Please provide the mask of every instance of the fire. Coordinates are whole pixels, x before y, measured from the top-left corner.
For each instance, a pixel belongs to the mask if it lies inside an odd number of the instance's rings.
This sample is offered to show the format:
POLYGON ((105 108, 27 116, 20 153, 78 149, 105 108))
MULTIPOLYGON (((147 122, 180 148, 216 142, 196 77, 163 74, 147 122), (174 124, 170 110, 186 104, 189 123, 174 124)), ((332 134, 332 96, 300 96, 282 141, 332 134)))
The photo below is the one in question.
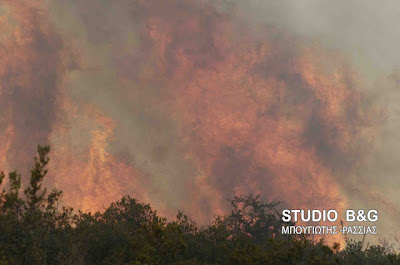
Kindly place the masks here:
POLYGON ((51 142, 54 147, 51 168, 51 172, 56 175, 54 180, 56 185, 65 192, 65 201, 84 211, 100 211, 111 202, 119 200, 121 196, 132 194, 134 192, 136 198, 142 201, 149 201, 145 188, 149 183, 143 174, 132 167, 120 161, 106 150, 112 139, 115 126, 114 122, 100 112, 93 106, 86 106, 83 111, 80 111, 64 98, 62 114, 68 115, 67 120, 61 118, 56 125, 52 134, 51 142), (82 140, 76 140, 77 136, 75 133, 82 133, 87 134, 83 143, 82 140), (66 128, 66 125, 78 130, 73 132, 66 128))
POLYGON ((13 128, 11 125, 4 130, 4 134, 0 137, 0 168, 1 166, 3 172, 6 171, 10 171, 9 167, 8 166, 6 156, 7 158, 7 154, 9 151, 11 143, 11 139, 12 139, 15 133, 13 128))
POLYGON ((2 34, 0 50, 0 58, 1 62, 0 69, 0 110, 2 114, 0 126, 3 131, 13 130, 13 136, 1 137, 5 140, 0 145, 9 146, 2 159, 6 159, 11 169, 18 168, 26 174, 31 163, 32 157, 37 144, 46 143, 50 132, 55 113, 57 108, 54 103, 61 79, 66 70, 63 64, 62 42, 59 36, 54 33, 45 17, 39 15, 37 9, 40 1, 31 2, 25 1, 4 1, 2 6, 5 13, 2 17, 2 34))
MULTIPOLYGON (((195 182, 189 185, 193 191, 190 206, 199 213, 223 211, 225 198, 252 192, 261 193, 267 199, 284 199, 291 207, 328 209, 332 207, 341 211, 347 206, 347 199, 341 191, 340 181, 352 173, 363 160, 360 146, 367 146, 377 132, 363 103, 365 98, 357 89, 360 83, 356 75, 340 56, 315 46, 307 47, 294 38, 286 37, 282 39, 270 37, 279 34, 275 29, 261 29, 262 36, 255 36, 244 27, 239 30, 230 16, 214 15, 209 6, 202 7, 192 4, 180 9, 176 1, 167 1, 163 7, 156 6, 154 1, 141 11, 144 16, 142 36, 144 44, 140 50, 140 60, 132 58, 136 62, 145 62, 130 72, 126 67, 121 70, 122 77, 133 76, 140 83, 148 83, 160 88, 164 106, 181 126, 179 134, 186 147, 186 155, 198 165, 199 174, 195 182)), ((121 58, 121 65, 133 66, 127 58, 121 58)))
MULTIPOLYGON (((284 200, 289 206, 297 208, 344 209, 348 203, 340 182, 353 173, 363 161, 365 150, 369 147, 377 131, 373 123, 374 114, 365 103, 366 96, 359 92, 360 80, 343 58, 314 44, 306 44, 298 38, 271 28, 247 24, 239 13, 218 11, 211 5, 193 1, 137 1, 132 12, 132 25, 138 38, 134 47, 112 38, 107 44, 116 78, 113 89, 120 94, 120 99, 143 95, 143 106, 147 109, 131 111, 132 116, 143 111, 165 116, 174 138, 179 140, 179 153, 195 167, 191 172, 195 177, 178 176, 176 180, 182 183, 188 191, 179 206, 190 212, 194 219, 204 223, 215 213, 224 213, 227 208, 226 199, 239 194, 259 193, 267 200, 284 200), (154 92, 145 94, 150 87, 154 92)), ((0 138, 1 156, 0 165, 19 165, 31 160, 34 144, 50 143, 52 147, 51 181, 65 192, 65 203, 87 210, 97 210, 127 194, 151 203, 168 215, 177 209, 171 207, 170 199, 176 196, 173 190, 164 191, 163 199, 156 196, 155 179, 160 179, 155 158, 150 157, 147 168, 131 158, 126 159, 115 151, 113 143, 127 141, 115 137, 115 131, 122 127, 110 110, 93 102, 86 102, 74 93, 74 88, 66 85, 74 70, 84 72, 71 57, 67 42, 53 27, 44 2, 7 1, 9 14, 0 21, 14 20, 5 24, 0 46, 0 108, 3 114, 0 125, 7 133, 0 138)), ((126 103, 115 104, 113 110, 122 109, 126 103)), ((139 140, 146 140, 143 134, 139 140)))

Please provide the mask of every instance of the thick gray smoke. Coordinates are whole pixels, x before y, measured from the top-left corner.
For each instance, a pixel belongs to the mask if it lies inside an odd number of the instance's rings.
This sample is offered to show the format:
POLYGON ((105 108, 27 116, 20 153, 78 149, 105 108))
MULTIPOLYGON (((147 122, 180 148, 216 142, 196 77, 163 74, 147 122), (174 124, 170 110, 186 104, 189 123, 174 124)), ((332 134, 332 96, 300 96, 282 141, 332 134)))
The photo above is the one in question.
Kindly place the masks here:
MULTIPOLYGON (((76 206, 97 209, 122 195, 131 194, 152 203, 167 214, 176 209, 183 209, 203 222, 214 212, 224 212, 227 197, 244 192, 260 192, 266 199, 286 199, 289 204, 304 207, 375 208, 380 211, 380 228, 389 236, 400 215, 397 200, 399 163, 398 158, 400 116, 398 107, 400 75, 397 71, 400 55, 397 51, 400 35, 394 34, 400 10, 400 2, 294 0, 269 1, 155 0, 92 0, 70 1, 49 0, 29 10, 17 4, 13 8, 32 15, 20 19, 20 31, 29 33, 25 43, 15 48, 15 57, 25 58, 26 63, 16 64, 0 73, 2 80, 10 83, 0 96, 1 110, 20 117, 3 117, 4 128, 11 125, 18 129, 10 145, 7 160, 25 160, 30 155, 17 153, 29 142, 50 142, 55 150, 54 182, 67 192, 66 198, 76 206), (76 58, 78 68, 68 65, 65 55, 76 58), (25 127, 36 132, 32 134, 18 128, 25 127)), ((18 34, 14 34, 13 41, 18 42, 18 34)))

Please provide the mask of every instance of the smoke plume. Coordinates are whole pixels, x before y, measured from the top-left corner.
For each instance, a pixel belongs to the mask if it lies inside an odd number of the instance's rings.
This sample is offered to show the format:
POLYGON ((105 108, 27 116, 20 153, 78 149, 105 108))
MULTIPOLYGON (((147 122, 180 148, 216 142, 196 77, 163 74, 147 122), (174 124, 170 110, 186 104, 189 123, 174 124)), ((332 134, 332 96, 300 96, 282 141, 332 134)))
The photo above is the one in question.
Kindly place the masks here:
POLYGON ((173 216, 180 208, 201 223, 208 222, 214 213, 224 213, 227 208, 227 199, 239 194, 260 193, 265 200, 284 200, 287 205, 294 208, 344 209, 368 194, 387 200, 366 184, 372 177, 360 178, 378 147, 384 130, 381 98, 371 96, 363 76, 366 70, 353 65, 349 50, 334 49, 304 34, 290 23, 277 23, 278 18, 259 19, 253 9, 242 2, 164 0, 62 1, 49 0, 32 3, 28 1, 7 1, 1 6, 0 99, 2 115, 0 124, 4 133, 0 137, 1 165, 7 169, 18 167, 27 169, 37 143, 49 143, 52 147, 51 183, 64 190, 66 203, 87 210, 100 210, 112 201, 128 194, 150 203, 167 216, 173 216))

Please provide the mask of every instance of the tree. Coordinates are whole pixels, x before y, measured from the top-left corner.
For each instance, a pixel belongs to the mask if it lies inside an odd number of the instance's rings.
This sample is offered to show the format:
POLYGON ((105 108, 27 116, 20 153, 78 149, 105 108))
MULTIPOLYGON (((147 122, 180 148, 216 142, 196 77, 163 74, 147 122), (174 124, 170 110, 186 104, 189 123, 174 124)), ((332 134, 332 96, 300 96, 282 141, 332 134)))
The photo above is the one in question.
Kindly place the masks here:
POLYGON ((258 195, 238 196, 230 200, 231 210, 228 215, 216 216, 213 223, 199 228, 189 217, 179 211, 175 220, 170 221, 158 215, 149 204, 143 204, 128 196, 111 204, 104 212, 88 213, 78 212, 74 214, 72 208, 60 206, 62 192, 54 189, 47 195, 47 188, 42 188, 42 182, 47 174, 49 147, 38 146, 38 157, 35 158, 28 187, 21 193, 21 175, 16 171, 0 175, 0 265, 25 264, 77 265, 81 264, 106 265, 259 265, 301 265, 305 264, 314 265, 386 264, 390 265, 400 264, 399 256, 386 244, 370 246, 363 250, 362 243, 349 241, 343 250, 325 245, 323 241, 316 242, 304 236, 281 236, 280 229, 284 224, 276 207, 279 203, 263 203, 258 195), (8 176, 8 190, 3 184, 8 176))

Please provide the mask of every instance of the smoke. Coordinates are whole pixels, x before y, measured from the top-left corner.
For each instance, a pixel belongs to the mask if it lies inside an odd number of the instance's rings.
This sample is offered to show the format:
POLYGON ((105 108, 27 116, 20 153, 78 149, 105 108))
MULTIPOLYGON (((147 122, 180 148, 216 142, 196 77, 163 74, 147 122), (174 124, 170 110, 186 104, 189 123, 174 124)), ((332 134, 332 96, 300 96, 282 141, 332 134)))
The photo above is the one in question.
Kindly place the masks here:
MULTIPOLYGON (((395 159, 394 125, 392 97, 385 97, 376 87, 387 90, 395 85, 396 75, 386 78, 395 66, 390 50, 372 53, 373 48, 384 46, 391 38, 378 38, 363 30, 367 15, 352 16, 351 10, 362 5, 354 0, 346 5, 308 1, 303 4, 291 1, 189 1, 177 0, 59 1, 50 0, 33 4, 27 1, 5 2, 1 8, 2 29, 0 55, 3 63, 0 72, 1 127, 5 133, 0 137, 1 163, 6 168, 27 167, 37 143, 50 143, 52 147, 51 182, 64 191, 66 203, 87 210, 100 210, 110 202, 128 194, 150 203, 168 217, 181 208, 201 223, 209 221, 213 213, 225 213, 228 198, 238 194, 260 193, 265 200, 283 200, 292 208, 334 208, 340 210, 350 207, 369 205, 371 193, 378 206, 390 212, 395 208, 384 191, 393 189, 393 177, 398 168, 395 159), (382 111, 386 105, 386 124, 382 111), (383 180, 376 186, 377 177, 383 180)), ((385 27, 390 20, 382 20, 374 28, 385 27)), ((390 36, 385 29, 381 36, 390 36)))
POLYGON ((2 1, 2 34, 0 50, 0 59, 2 63, 0 69, 0 110, 2 114, 0 125, 4 135, 2 142, 2 159, 6 158, 8 165, 4 164, 9 170, 19 165, 25 174, 32 157, 36 144, 47 143, 50 134, 57 110, 56 100, 60 83, 65 72, 70 68, 63 56, 64 45, 62 39, 54 32, 48 19, 36 5, 17 1, 2 1))
POLYGON ((382 237, 393 241, 392 235, 397 233, 396 220, 400 217, 397 191, 399 187, 398 178, 399 167, 398 150, 400 145, 398 137, 398 126, 400 118, 398 108, 399 92, 398 79, 399 59, 398 46, 399 36, 393 33, 394 28, 398 21, 399 2, 395 1, 387 1, 384 5, 373 1, 365 1, 353 0, 344 2, 320 1, 309 0, 300 2, 288 0, 278 2, 270 1, 251 1, 247 4, 242 3, 241 8, 255 20, 259 22, 272 24, 285 31, 291 31, 310 39, 316 40, 324 46, 338 50, 348 58, 359 74, 363 84, 359 89, 363 92, 373 94, 375 104, 385 108, 385 123, 377 124, 381 129, 380 134, 374 138, 375 149, 369 151, 369 157, 354 173, 347 177, 342 189, 348 198, 350 206, 354 208, 375 208, 380 210, 380 221, 378 225, 382 237))

